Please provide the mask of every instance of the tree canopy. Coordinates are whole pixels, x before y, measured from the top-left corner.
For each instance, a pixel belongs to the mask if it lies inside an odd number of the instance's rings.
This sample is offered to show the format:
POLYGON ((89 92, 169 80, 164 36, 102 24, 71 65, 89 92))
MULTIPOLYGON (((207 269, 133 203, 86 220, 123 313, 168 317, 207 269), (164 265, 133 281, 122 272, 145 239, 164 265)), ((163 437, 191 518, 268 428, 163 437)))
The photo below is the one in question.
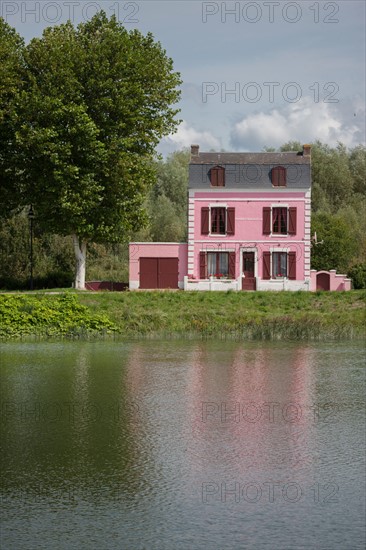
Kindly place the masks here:
POLYGON ((85 274, 85 248, 87 242, 111 242, 121 240, 140 227, 145 218, 144 199, 155 177, 153 160, 156 146, 163 136, 174 131, 178 123, 175 117, 179 111, 171 107, 179 98, 180 75, 173 71, 173 64, 159 42, 155 42, 151 32, 144 36, 138 30, 128 31, 113 17, 109 20, 103 11, 75 29, 71 22, 44 30, 43 37, 33 39, 23 51, 25 68, 23 86, 17 95, 17 145, 22 152, 16 159, 26 191, 26 200, 34 206, 39 224, 44 230, 64 235, 73 235, 77 259, 81 262, 76 286, 83 287, 83 269, 85 274))

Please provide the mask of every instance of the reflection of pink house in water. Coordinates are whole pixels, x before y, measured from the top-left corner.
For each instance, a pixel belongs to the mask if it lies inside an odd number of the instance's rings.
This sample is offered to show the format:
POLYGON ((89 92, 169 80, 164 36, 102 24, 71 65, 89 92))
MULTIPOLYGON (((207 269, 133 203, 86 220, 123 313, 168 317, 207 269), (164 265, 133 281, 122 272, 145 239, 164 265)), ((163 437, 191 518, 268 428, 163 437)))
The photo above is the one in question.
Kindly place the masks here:
POLYGON ((317 273, 310 270, 311 233, 310 221, 311 211, 311 147, 305 144, 302 152, 262 153, 201 153, 197 145, 192 145, 189 176, 188 243, 130 243, 130 289, 153 289, 178 288, 189 290, 350 290, 350 280, 343 275, 336 275, 334 271, 317 273))
POLYGON ((268 480, 267 468, 272 464, 286 463, 298 481, 302 474, 310 475, 302 469, 314 462, 314 453, 308 452, 312 447, 313 428, 318 420, 319 413, 314 394, 316 379, 314 368, 316 362, 312 349, 305 346, 295 347, 286 350, 254 346, 246 348, 239 346, 233 349, 231 359, 226 352, 223 361, 217 351, 197 344, 194 356, 190 357, 191 365, 187 387, 187 417, 190 421, 193 441, 187 441, 187 448, 192 450, 191 463, 200 475, 218 467, 222 468, 222 463, 230 464, 231 479, 246 483, 254 473, 256 482, 268 480))

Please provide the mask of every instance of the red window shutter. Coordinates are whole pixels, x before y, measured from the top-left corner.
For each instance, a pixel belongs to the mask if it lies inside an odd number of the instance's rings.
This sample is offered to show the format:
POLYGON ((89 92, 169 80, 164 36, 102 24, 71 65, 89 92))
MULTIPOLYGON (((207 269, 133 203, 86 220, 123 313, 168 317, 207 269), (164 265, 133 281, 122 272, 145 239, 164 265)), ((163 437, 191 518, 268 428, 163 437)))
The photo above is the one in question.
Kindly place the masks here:
POLYGON ((269 207, 263 207, 263 234, 268 235, 271 233, 270 221, 271 215, 271 208, 269 207))
POLYGON ((234 235, 235 233, 235 208, 231 207, 230 206, 227 210, 227 232, 226 230, 227 235, 234 235))
POLYGON ((271 278, 270 275, 270 252, 263 252, 263 274, 262 278, 265 280, 269 280, 271 278))
POLYGON ((217 169, 217 185, 220 186, 225 186, 225 169, 221 167, 220 167, 218 168, 217 169))
POLYGON ((277 186, 279 185, 278 180, 278 169, 273 167, 271 175, 272 179, 272 184, 273 186, 277 186))
POLYGON ((210 178, 211 186, 218 186, 218 173, 217 169, 213 168, 210 171, 210 178))
POLYGON ((282 167, 279 167, 278 172, 279 187, 280 186, 286 186, 286 168, 282 167))
POLYGON ((290 207, 289 210, 289 218, 288 233, 291 235, 295 235, 297 230, 296 228, 297 224, 297 208, 295 207, 290 207))
POLYGON ((204 235, 208 235, 209 233, 209 208, 207 207, 202 207, 201 210, 201 234, 204 235))
POLYGON ((281 166, 277 166, 272 169, 271 173, 272 185, 275 186, 279 186, 283 187, 286 186, 286 168, 281 166))
POLYGON ((200 279, 206 279, 207 277, 207 256, 206 252, 200 252, 200 279))
POLYGON ((288 278, 291 279, 295 280, 296 278, 296 252, 289 252, 288 255, 288 278))
POLYGON ((235 279, 235 252, 229 252, 229 278, 234 279, 235 279))
POLYGON ((210 171, 210 178, 211 186, 225 186, 225 170, 223 167, 217 166, 213 167, 210 171))

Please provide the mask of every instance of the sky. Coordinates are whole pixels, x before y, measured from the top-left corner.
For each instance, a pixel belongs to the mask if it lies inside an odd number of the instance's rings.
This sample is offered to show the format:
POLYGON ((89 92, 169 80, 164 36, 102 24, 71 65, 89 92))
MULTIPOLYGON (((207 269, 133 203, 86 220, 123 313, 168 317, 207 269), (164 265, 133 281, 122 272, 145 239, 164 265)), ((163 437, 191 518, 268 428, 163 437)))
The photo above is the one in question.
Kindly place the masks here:
POLYGON ((361 0, 321 1, 243 1, 147 0, 139 1, 97 0, 48 0, 28 1, 0 0, 0 15, 28 41, 41 35, 44 29, 71 19, 75 25, 90 18, 102 8, 109 17, 113 14, 128 29, 138 28, 142 33, 152 32, 174 62, 174 69, 180 73, 183 81, 179 117, 182 121, 176 133, 164 138, 159 146, 159 152, 165 155, 193 144, 199 144, 201 150, 260 151, 265 147, 276 147, 293 140, 308 144, 318 139, 335 147, 339 141, 351 148, 365 142, 365 34, 365 2, 361 0))

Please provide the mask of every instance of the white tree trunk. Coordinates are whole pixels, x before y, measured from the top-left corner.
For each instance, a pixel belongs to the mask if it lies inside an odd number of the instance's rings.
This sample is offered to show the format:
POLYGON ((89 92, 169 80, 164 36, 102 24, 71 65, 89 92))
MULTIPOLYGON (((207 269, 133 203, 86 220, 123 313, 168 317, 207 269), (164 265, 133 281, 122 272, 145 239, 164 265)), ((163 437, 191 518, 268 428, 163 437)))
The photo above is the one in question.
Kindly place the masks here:
POLYGON ((87 245, 86 241, 81 240, 78 236, 74 234, 73 239, 76 262, 75 289, 85 290, 85 283, 86 261, 86 249, 87 245))

